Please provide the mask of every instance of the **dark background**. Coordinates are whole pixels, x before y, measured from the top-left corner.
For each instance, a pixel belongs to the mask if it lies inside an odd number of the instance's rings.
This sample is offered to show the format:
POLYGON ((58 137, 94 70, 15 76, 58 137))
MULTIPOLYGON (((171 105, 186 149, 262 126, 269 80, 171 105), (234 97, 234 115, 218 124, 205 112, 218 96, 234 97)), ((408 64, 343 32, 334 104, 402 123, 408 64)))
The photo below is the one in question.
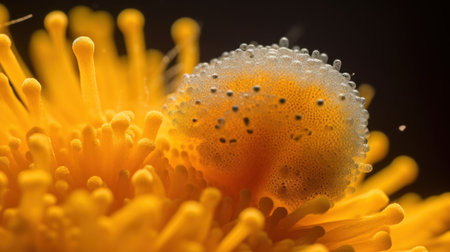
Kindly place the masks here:
MULTIPOLYGON (((122 2, 102 1, 32 1, 28 2, 7 0, 2 2, 10 9, 11 18, 18 18, 31 13, 35 16, 31 20, 9 27, 24 58, 28 57, 28 42, 31 31, 42 27, 45 14, 54 9, 68 11, 71 7, 81 3, 97 10, 107 10, 116 15, 124 8, 131 7, 140 9, 146 17, 145 29, 148 46, 166 52, 174 46, 170 36, 170 25, 179 17, 188 16, 197 20, 203 28, 200 41, 201 61, 208 61, 222 53, 236 48, 243 42, 256 41, 261 44, 270 44, 278 42, 279 38, 287 35, 295 40, 290 42, 312 50, 317 49, 328 54, 331 60, 338 58, 343 61, 342 71, 356 74, 351 78, 357 83, 371 83, 378 91, 370 108, 369 128, 387 133, 391 142, 390 154, 383 162, 374 167, 377 171, 398 155, 406 154, 416 158, 420 168, 418 181, 399 192, 415 191, 424 196, 450 191, 450 168, 447 161, 449 137, 447 118, 449 75, 448 62, 449 40, 444 38, 449 31, 446 19, 445 7, 430 3, 369 2, 323 1, 308 2, 296 1, 248 2, 212 1, 208 2, 168 1, 126 1, 122 2), (407 126, 404 132, 399 131, 398 126, 403 124, 407 126)), ((123 51, 123 43, 117 31, 119 49, 123 51)))

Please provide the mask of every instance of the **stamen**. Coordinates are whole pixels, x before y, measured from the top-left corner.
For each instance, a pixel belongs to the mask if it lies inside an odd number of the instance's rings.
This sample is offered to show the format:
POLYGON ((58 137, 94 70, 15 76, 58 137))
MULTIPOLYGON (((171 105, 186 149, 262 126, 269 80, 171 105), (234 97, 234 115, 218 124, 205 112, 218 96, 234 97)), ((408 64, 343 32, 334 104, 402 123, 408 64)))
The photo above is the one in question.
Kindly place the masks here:
POLYGON ((46 193, 44 196, 43 201, 44 199, 44 207, 47 208, 56 204, 57 199, 56 198, 53 194, 49 193, 46 193))
POLYGON ((361 84, 358 89, 359 92, 361 97, 364 97, 366 101, 364 105, 365 108, 368 108, 375 95, 375 91, 374 87, 368 84, 361 84))
POLYGON ((263 214, 265 217, 269 216, 273 208, 274 204, 271 198, 267 197, 262 197, 259 202, 259 209, 263 214))
POLYGON ((366 192, 372 189, 378 188, 384 191, 388 195, 392 194, 401 188, 413 182, 416 178, 418 174, 418 167, 416 162, 411 158, 407 156, 400 156, 393 160, 391 164, 368 179, 364 182, 358 190, 360 192, 366 192))
POLYGON ((69 100, 72 107, 77 105, 75 104, 81 104, 81 95, 79 87, 77 75, 75 71, 75 67, 72 63, 72 56, 67 46, 65 35, 68 21, 66 14, 60 11, 52 11, 44 18, 44 25, 51 39, 53 50, 52 54, 55 58, 55 61, 59 63, 54 65, 57 67, 54 71, 61 71, 65 85, 58 84, 58 88, 65 90, 66 95, 64 98, 69 100))
POLYGON ((164 85, 164 81, 163 76, 165 68, 163 61, 163 56, 161 52, 157 50, 151 50, 153 49, 147 51, 147 76, 148 80, 149 92, 150 97, 149 98, 151 103, 159 104, 164 102, 165 98, 164 85))
POLYGON ((32 78, 26 78, 22 85, 22 90, 26 97, 26 102, 28 105, 28 109, 33 122, 38 126, 42 126, 46 125, 46 121, 44 119, 45 115, 44 114, 44 109, 43 105, 41 101, 41 85, 36 79, 32 78))
POLYGON ((257 209, 253 208, 248 208, 240 213, 238 222, 234 228, 230 231, 220 243, 215 252, 226 252, 231 251, 246 238, 251 234, 255 233, 257 231, 261 230, 264 224, 264 216, 257 209))
MULTIPOLYGON (((3 73, 0 73, 0 97, 4 98, 2 99, 6 106, 8 106, 13 115, 16 119, 19 124, 25 129, 28 128, 28 121, 29 117, 27 112, 24 107, 20 102, 15 96, 11 87, 9 84, 8 79, 3 73)), ((20 89, 20 92, 22 92, 22 89, 20 89)))
POLYGON ((318 197, 314 199, 306 202, 287 216, 280 221, 277 228, 278 232, 284 232, 288 230, 292 227, 301 219, 305 216, 309 214, 318 214, 326 212, 330 207, 330 201, 325 197, 318 197))
POLYGON ((205 251, 214 251, 214 250, 218 245, 223 236, 223 230, 217 227, 216 228, 212 228, 205 242, 205 251))
POLYGON ((317 242, 325 244, 331 244, 338 241, 343 241, 349 239, 355 238, 357 236, 362 235, 366 232, 372 232, 378 229, 382 229, 384 225, 391 225, 399 223, 404 217, 404 212, 400 205, 396 204, 392 204, 387 207, 381 212, 370 216, 362 217, 358 219, 354 219, 322 224, 321 225, 326 231, 325 235, 319 238, 317 242))
POLYGON ((215 210, 221 198, 221 193, 218 189, 214 188, 206 188, 202 193, 200 198, 200 202, 201 202, 204 208, 204 216, 199 228, 198 234, 196 239, 198 242, 202 242, 206 239, 214 217, 215 210))
POLYGON ((380 251, 386 250, 390 248, 392 244, 390 236, 388 232, 384 231, 379 231, 381 232, 378 232, 372 237, 368 240, 362 242, 354 243, 351 244, 355 251, 367 252, 380 251))
POLYGON ((52 147, 48 136, 40 133, 35 133, 29 137, 28 142, 29 147, 33 160, 36 169, 48 172, 54 167, 55 163, 55 159, 52 147))
POLYGON ((113 118, 111 122, 111 126, 116 136, 121 137, 125 137, 125 132, 128 128, 130 125, 131 121, 129 117, 124 113, 117 113, 113 118))
MULTIPOLYGON (((403 252, 427 252, 429 251, 426 247, 422 246, 417 246, 413 248, 408 250, 400 251, 403 252)), ((450 239, 448 239, 447 244, 439 244, 443 246, 440 248, 435 248, 432 246, 428 245, 427 247, 432 249, 434 252, 434 248, 437 251, 440 249, 443 251, 444 250, 448 247, 450 243, 450 239)))
POLYGON ((2 67, 8 76, 11 81, 16 92, 20 100, 24 101, 25 97, 22 91, 21 86, 23 82, 26 77, 24 72, 11 49, 11 41, 9 37, 5 34, 0 34, 0 63, 2 67))
POLYGON ((223 198, 223 199, 220 203, 219 207, 218 208, 218 221, 220 225, 224 225, 230 221, 233 213, 233 200, 229 197, 227 196, 223 198))
MULTIPOLYGON (((431 197, 419 203, 411 209, 412 208, 405 210, 408 218, 398 225, 393 226, 391 229, 391 236, 392 234, 394 244, 398 247, 410 247, 416 245, 418 241, 431 241, 431 237, 435 237, 437 233, 444 235, 436 239, 436 241, 440 240, 445 237, 445 232, 448 232, 449 225, 448 222, 448 214, 450 207, 450 193, 441 194, 443 195, 431 197), (418 230, 414 228, 418 226, 422 227, 418 230)), ((450 235, 447 233, 447 244, 450 244, 450 235)), ((428 247, 425 242, 422 244, 428 247)))
POLYGON ((200 31, 200 28, 197 23, 193 20, 189 18, 179 18, 172 26, 171 32, 174 40, 176 44, 179 49, 178 61, 181 66, 180 77, 185 73, 191 73, 197 63, 199 59, 198 39, 200 31))
POLYGON ((81 178, 83 173, 84 173, 82 168, 80 164, 82 153, 83 148, 82 143, 80 139, 74 139, 70 141, 70 145, 71 163, 70 168, 71 166, 71 172, 73 176, 74 181, 78 184, 84 183, 84 179, 82 182, 81 178))
POLYGON ((101 215, 102 214, 106 214, 108 211, 114 199, 113 192, 112 194, 111 190, 105 187, 101 187, 96 189, 92 192, 92 196, 95 203, 101 215))
POLYGON ((29 163, 29 162, 24 156, 21 152, 20 150, 22 143, 22 142, 19 138, 11 137, 10 136, 8 143, 10 150, 15 162, 20 166, 18 167, 28 167, 29 163))
POLYGON ((295 245, 295 241, 294 241, 291 239, 286 239, 279 241, 275 243, 274 242, 273 248, 272 246, 273 251, 291 251, 292 249, 295 245))
POLYGON ((182 165, 179 165, 175 167, 175 171, 172 178, 172 183, 170 188, 169 189, 168 193, 169 197, 179 198, 180 197, 185 193, 185 187, 186 183, 188 180, 188 173, 186 167, 182 165))
POLYGON ((122 67, 119 66, 119 60, 113 37, 114 29, 114 20, 110 13, 103 11, 93 11, 89 8, 85 6, 78 6, 71 9, 69 13, 69 23, 70 29, 75 36, 89 36, 95 42, 96 50, 95 56, 96 68, 97 82, 100 98, 102 108, 118 109, 118 104, 123 103, 117 101, 123 99, 120 96, 120 90, 121 84, 127 81, 123 78, 126 74, 122 67))
POLYGON ((51 182, 51 178, 48 172, 40 169, 35 169, 33 170, 27 170, 20 173, 18 177, 18 182, 20 187, 22 191, 22 195, 21 200, 19 207, 19 214, 30 223, 34 225, 38 225, 42 217, 44 204, 44 194, 46 193, 47 189, 51 182))
POLYGON ((151 173, 146 169, 141 169, 137 171, 136 172, 131 178, 134 189, 135 196, 139 196, 144 194, 148 194, 152 192, 153 177, 151 173))
POLYGON ((57 196, 59 196, 59 198, 66 199, 68 192, 70 186, 69 186, 68 182, 67 182, 63 180, 58 180, 54 183, 53 188, 57 196))
POLYGON ((389 141, 386 135, 383 133, 379 131, 371 131, 369 136, 368 139, 368 145, 370 146, 370 150, 366 153, 366 158, 363 163, 374 164, 381 160, 386 156, 389 149, 389 141))
POLYGON ((386 194, 382 191, 378 189, 374 189, 366 193, 353 197, 344 200, 339 202, 332 208, 328 211, 326 215, 315 215, 307 216, 301 220, 297 224, 297 226, 317 224, 321 222, 329 222, 336 221, 340 219, 349 218, 355 218, 359 216, 363 216, 368 214, 372 214, 384 208, 389 203, 389 199, 386 194))
MULTIPOLYGON (((46 100, 53 106, 46 106, 50 114, 62 124, 79 122, 82 118, 82 113, 79 112, 79 106, 73 106, 73 102, 78 101, 74 99, 80 95, 77 93, 71 93, 71 89, 65 84, 61 86, 62 80, 66 80, 67 74, 61 69, 62 65, 56 57, 61 57, 54 54, 54 45, 46 31, 42 30, 38 30, 32 34, 30 41, 30 48, 31 58, 37 74, 42 83, 45 83, 46 95, 46 100)), ((79 89, 74 91, 79 92, 79 89)))
POLYGON ((237 218, 240 213, 250 205, 251 197, 251 191, 248 189, 244 189, 240 191, 239 196, 239 200, 236 209, 235 213, 233 216, 233 218, 237 218))
POLYGON ((86 184, 86 188, 90 191, 93 191, 100 188, 104 186, 104 183, 102 179, 98 176, 92 176, 87 180, 86 184))
POLYGON ((65 166, 60 166, 55 169, 55 178, 59 180, 60 179, 65 180, 67 181, 71 179, 70 170, 65 166))
POLYGON ((94 43, 90 38, 86 37, 78 37, 73 43, 72 48, 75 55, 77 59, 80 73, 80 78, 82 98, 85 106, 90 115, 91 120, 98 124, 103 121, 102 117, 102 113, 96 80, 94 61, 93 59, 94 53, 94 43))
MULTIPOLYGON (((10 18, 9 15, 8 9, 2 4, 0 4, 0 24, 8 22, 9 18, 10 18)), ((7 27, 4 27, 0 25, 0 33, 6 33, 7 31, 7 27)))
POLYGON ((301 244, 311 244, 315 242, 318 238, 324 235, 325 231, 322 227, 318 226, 314 226, 310 228, 307 228, 303 227, 298 229, 294 229, 285 234, 286 237, 291 237, 289 238, 295 239, 296 244, 300 245, 301 244))
POLYGON ((141 12, 135 9, 125 9, 118 15, 117 22, 119 28, 124 35, 127 52, 129 59, 129 75, 130 79, 129 96, 130 102, 147 97, 144 87, 146 87, 145 76, 145 68, 146 64, 145 51, 145 43, 143 30, 145 19, 141 12))
POLYGON ((155 140, 158 131, 162 122, 163 116, 161 112, 155 111, 151 111, 146 114, 144 124, 143 132, 142 136, 151 140, 155 140))
POLYGON ((159 197, 165 197, 166 195, 165 188, 163 183, 160 177, 156 172, 153 166, 149 165, 147 165, 143 168, 147 170, 148 170, 153 177, 153 194, 159 197))
MULTIPOLYGON (((439 236, 432 241, 427 242, 426 246, 429 250, 430 251, 444 251, 448 249, 450 245, 450 231, 447 231, 447 232, 439 236)), ((421 246, 417 246, 409 251, 406 252, 428 252, 428 250, 424 249, 426 248, 421 246)))
MULTIPOLYGON (((320 244, 312 244, 314 245, 309 245, 305 247, 305 249, 301 252, 328 252, 329 250, 324 245, 320 244)), ((353 248, 349 247, 343 247, 345 248, 341 250, 337 250, 335 251, 333 250, 329 252, 354 252, 353 248)))
POLYGON ((137 147, 135 151, 129 159, 129 165, 128 165, 132 171, 137 167, 142 165, 143 162, 146 157, 155 149, 155 145, 154 142, 146 138, 141 138, 137 143, 137 147))
POLYGON ((200 203, 192 201, 187 201, 181 205, 179 209, 171 219, 166 225, 156 240, 154 244, 153 249, 157 251, 159 250, 163 250, 171 245, 170 243, 176 239, 181 239, 187 236, 192 236, 197 234, 200 223, 202 221, 201 217, 203 216, 204 211, 203 207, 200 203))
POLYGON ((286 208, 282 207, 277 207, 269 217, 267 218, 266 223, 265 229, 269 231, 272 230, 274 230, 280 221, 288 215, 288 212, 286 208))

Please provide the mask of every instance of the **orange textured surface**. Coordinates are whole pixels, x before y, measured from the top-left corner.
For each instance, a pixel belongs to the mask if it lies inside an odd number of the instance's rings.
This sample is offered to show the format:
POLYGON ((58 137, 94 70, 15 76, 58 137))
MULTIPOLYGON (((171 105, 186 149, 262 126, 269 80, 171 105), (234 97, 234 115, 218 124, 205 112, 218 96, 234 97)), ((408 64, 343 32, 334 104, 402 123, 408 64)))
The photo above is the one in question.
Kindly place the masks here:
MULTIPOLYGON (((243 51, 239 49, 207 64, 202 64, 194 70, 193 74, 185 77, 179 89, 166 105, 166 111, 171 121, 170 139, 173 148, 187 153, 191 164, 196 168, 202 171, 207 181, 226 190, 231 195, 236 196, 242 188, 249 188, 257 199, 264 196, 269 196, 276 200, 278 204, 291 209, 303 202, 318 195, 325 195, 332 199, 340 198, 348 186, 358 172, 358 165, 367 150, 366 139, 368 113, 363 107, 364 100, 359 96, 349 78, 321 60, 299 51, 281 47, 261 47, 247 46, 243 51)), ((361 170, 368 168, 360 163, 361 170)))

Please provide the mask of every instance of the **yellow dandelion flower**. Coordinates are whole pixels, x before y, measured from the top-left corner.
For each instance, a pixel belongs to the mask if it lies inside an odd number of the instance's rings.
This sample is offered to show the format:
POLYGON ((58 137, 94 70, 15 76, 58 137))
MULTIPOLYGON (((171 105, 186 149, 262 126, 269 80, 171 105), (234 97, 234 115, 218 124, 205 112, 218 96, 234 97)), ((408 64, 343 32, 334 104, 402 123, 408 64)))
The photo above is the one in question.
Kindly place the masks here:
POLYGON ((416 179, 419 170, 412 157, 400 156, 384 169, 367 179, 363 175, 371 170, 371 166, 385 157, 389 146, 388 137, 381 132, 367 130, 367 107, 374 95, 373 87, 362 84, 357 91, 348 73, 340 73, 340 60, 327 65, 327 55, 298 48, 289 49, 287 38, 272 46, 241 45, 239 49, 225 53, 220 58, 198 65, 199 55, 198 40, 201 28, 191 18, 181 18, 173 24, 171 31, 176 47, 165 56, 159 51, 146 49, 143 30, 145 17, 136 9, 124 9, 117 18, 117 25, 124 36, 127 55, 119 55, 113 42, 114 20, 109 13, 82 6, 72 9, 67 15, 59 10, 45 16, 44 29, 33 33, 30 44, 31 57, 37 77, 33 76, 21 59, 8 32, 8 10, 0 4, 0 251, 297 251, 302 252, 341 251, 448 251, 450 247, 450 197, 448 193, 424 199, 415 194, 407 194, 391 203, 389 196, 416 179), (65 34, 67 30, 76 37, 70 48, 65 34), (171 96, 166 98, 168 84, 177 87, 171 96), (167 68, 176 55, 177 61, 171 69, 167 68))

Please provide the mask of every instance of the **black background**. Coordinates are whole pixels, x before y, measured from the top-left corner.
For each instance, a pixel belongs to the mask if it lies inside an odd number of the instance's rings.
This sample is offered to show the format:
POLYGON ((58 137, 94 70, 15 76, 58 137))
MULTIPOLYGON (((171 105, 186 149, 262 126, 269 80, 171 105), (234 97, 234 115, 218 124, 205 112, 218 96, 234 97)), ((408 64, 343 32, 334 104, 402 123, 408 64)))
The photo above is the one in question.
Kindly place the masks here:
MULTIPOLYGON (((138 8, 146 17, 145 29, 148 46, 166 52, 174 46, 170 36, 170 24, 179 17, 188 16, 197 20, 203 28, 200 41, 201 61, 208 61, 222 53, 236 48, 243 42, 256 41, 261 44, 270 44, 278 42, 279 38, 286 35, 295 39, 294 43, 311 50, 317 49, 328 54, 331 60, 338 58, 343 61, 342 71, 356 74, 351 78, 357 83, 371 83, 378 91, 370 108, 369 128, 383 131, 388 134, 391 142, 390 154, 383 162, 374 167, 377 171, 398 155, 406 154, 416 158, 420 168, 419 180, 399 193, 415 191, 424 196, 450 191, 450 175, 448 161, 449 134, 447 124, 448 108, 449 65, 447 61, 449 40, 444 38, 449 32, 445 7, 428 2, 410 3, 372 1, 368 2, 324 1, 305 2, 299 1, 243 2, 217 1, 202 2, 192 1, 125 1, 121 2, 105 1, 36 1, 28 2, 8 0, 1 2, 10 9, 11 18, 18 18, 31 13, 35 16, 30 20, 10 27, 17 46, 24 57, 28 58, 28 42, 31 32, 42 27, 45 14, 54 9, 66 11, 78 4, 84 4, 96 10, 107 10, 116 15, 123 9, 129 7, 138 8), (398 126, 403 124, 407 126, 404 132, 399 131, 398 126)), ((119 50, 124 51, 121 35, 117 32, 119 50)))

